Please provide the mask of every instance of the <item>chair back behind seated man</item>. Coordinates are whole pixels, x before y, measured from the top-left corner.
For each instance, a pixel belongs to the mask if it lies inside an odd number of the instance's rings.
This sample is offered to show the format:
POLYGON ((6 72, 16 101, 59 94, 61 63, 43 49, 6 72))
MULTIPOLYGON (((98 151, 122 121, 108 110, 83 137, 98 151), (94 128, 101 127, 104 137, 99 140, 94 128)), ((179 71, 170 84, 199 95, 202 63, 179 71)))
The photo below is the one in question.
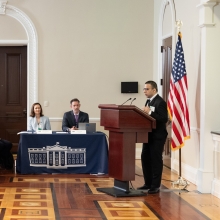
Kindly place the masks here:
POLYGON ((12 153, 10 151, 12 147, 12 143, 6 140, 0 138, 0 169, 2 169, 11 170, 13 167, 14 163, 14 159, 12 153))

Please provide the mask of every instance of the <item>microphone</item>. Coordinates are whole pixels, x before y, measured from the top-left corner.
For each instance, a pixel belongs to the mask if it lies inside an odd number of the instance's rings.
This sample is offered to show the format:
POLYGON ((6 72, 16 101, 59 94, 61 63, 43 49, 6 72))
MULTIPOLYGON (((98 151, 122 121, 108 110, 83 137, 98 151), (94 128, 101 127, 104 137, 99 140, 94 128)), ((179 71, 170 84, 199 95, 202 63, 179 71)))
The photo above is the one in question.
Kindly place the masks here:
POLYGON ((122 105, 129 101, 130 100, 132 99, 130 97, 129 99, 125 101, 125 102, 120 105, 122 105))
POLYGON ((136 100, 136 98, 133 98, 133 99, 130 104, 131 105, 132 104, 134 100, 136 100))

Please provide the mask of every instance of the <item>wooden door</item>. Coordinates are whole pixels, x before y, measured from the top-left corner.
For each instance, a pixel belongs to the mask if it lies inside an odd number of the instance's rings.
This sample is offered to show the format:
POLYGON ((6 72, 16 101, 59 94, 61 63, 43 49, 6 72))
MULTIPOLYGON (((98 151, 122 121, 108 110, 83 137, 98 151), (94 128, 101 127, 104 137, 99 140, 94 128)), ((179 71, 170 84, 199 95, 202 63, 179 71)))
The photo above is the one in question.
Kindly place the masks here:
POLYGON ((161 52, 163 53, 162 64, 162 78, 163 76, 162 82, 163 80, 162 95, 163 99, 167 102, 170 88, 170 81, 172 69, 172 37, 170 37, 163 40, 163 44, 161 52))
POLYGON ((0 49, 0 138, 8 140, 13 143, 12 153, 16 153, 19 140, 19 135, 17 135, 18 131, 27 130, 27 111, 26 113, 27 105, 27 46, 1 46, 0 49))
MULTIPOLYGON (((162 95, 163 99, 167 102, 170 88, 170 81, 172 69, 172 37, 170 37, 163 40, 163 46, 161 47, 161 51, 163 56, 162 61, 163 61, 162 66, 162 95)), ((170 121, 168 121, 167 126, 168 136, 164 147, 163 160, 164 165, 170 168, 171 166, 171 152, 170 139, 171 129, 171 125, 170 121)))

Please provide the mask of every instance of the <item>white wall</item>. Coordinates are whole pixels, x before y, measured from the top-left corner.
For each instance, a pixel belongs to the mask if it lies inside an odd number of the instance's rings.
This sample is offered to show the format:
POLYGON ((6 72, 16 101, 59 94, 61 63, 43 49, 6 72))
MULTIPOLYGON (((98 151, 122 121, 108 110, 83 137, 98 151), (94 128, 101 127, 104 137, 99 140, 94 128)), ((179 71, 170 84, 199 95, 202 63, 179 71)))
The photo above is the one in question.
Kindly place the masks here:
POLYGON ((27 40, 27 36, 25 31, 21 24, 15 19, 11 17, 3 15, 0 15, 0 28, 1 32, 0 36, 0 40, 27 40))
POLYGON ((163 22, 162 27, 162 37, 166 38, 166 37, 171 35, 172 33, 172 18, 171 14, 172 16, 171 7, 169 3, 168 6, 167 4, 164 10, 164 14, 162 24, 163 22))
POLYGON ((200 102, 200 42, 200 28, 198 27, 199 21, 199 10, 195 7, 199 4, 199 0, 191 0, 186 2, 175 1, 175 5, 176 13, 177 20, 182 20, 183 22, 182 30, 181 31, 183 36, 182 41, 184 51, 186 67, 188 83, 188 98, 190 119, 191 135, 191 139, 187 141, 185 146, 182 150, 182 162, 192 167, 197 169, 199 166, 199 135, 198 131, 200 128, 199 120, 200 122, 200 108, 199 110, 200 102))
MULTIPOLYGON (((186 65, 189 93, 188 91, 189 111, 190 115, 191 135, 191 139, 186 141, 185 145, 182 149, 182 155, 181 159, 184 166, 185 163, 186 166, 182 168, 182 175, 188 178, 192 182, 196 183, 196 176, 195 172, 199 167, 199 125, 200 115, 199 111, 200 99, 200 78, 199 76, 200 72, 199 68, 200 64, 200 28, 198 27, 199 21, 199 12, 196 7, 200 0, 174 1, 169 1, 174 3, 173 5, 169 4, 165 7, 165 11, 163 12, 162 9, 164 6, 166 1, 160 0, 155 0, 154 17, 155 21, 154 30, 154 35, 160 38, 173 32, 176 34, 172 37, 175 42, 177 38, 177 31, 173 23, 171 13, 176 16, 176 20, 180 20, 184 23, 181 30, 182 34, 182 41, 184 52, 186 65), (161 25, 161 21, 162 23, 162 36, 159 36, 159 28, 161 25), (162 14, 160 13, 164 13, 162 22, 160 19, 162 14), (174 12, 171 12, 173 7, 174 12)), ((179 151, 175 152, 172 152, 172 169, 178 172, 179 170, 178 165, 179 155, 179 151)), ((155 58, 154 67, 154 77, 156 78, 160 69, 160 63, 158 63, 158 57, 161 54, 155 53, 154 58, 155 58)), ((154 41, 154 51, 159 51, 158 48, 158 41, 154 41)), ((175 51, 175 45, 173 48, 173 55, 175 51)))
MULTIPOLYGON (((49 106, 44 108, 44 114, 55 119, 51 121, 53 130, 59 130, 62 122, 56 119, 62 118, 64 112, 69 110, 69 100, 77 96, 81 100, 82 110, 87 112, 94 121, 99 118, 98 104, 112 103, 120 104, 130 97, 137 97, 135 103, 138 107, 142 107, 145 101, 142 89, 145 81, 153 79, 158 82, 160 70, 158 61, 160 56, 160 44, 159 27, 162 27, 161 35, 166 35, 175 30, 172 22, 169 27, 169 19, 183 20, 183 26, 181 31, 183 36, 182 40, 186 64, 189 92, 189 108, 191 127, 191 139, 187 141, 185 146, 182 150, 183 176, 196 184, 196 173, 202 158, 200 158, 200 132, 203 115, 201 115, 201 102, 205 100, 205 123, 206 129, 204 133, 206 138, 203 144, 207 146, 212 144, 211 131, 219 128, 220 120, 218 116, 218 111, 220 104, 216 97, 218 93, 219 76, 219 41, 213 41, 215 37, 219 39, 220 9, 219 5, 215 7, 213 19, 216 25, 209 33, 210 44, 207 50, 208 59, 205 82, 201 77, 201 30, 199 26, 199 10, 196 6, 201 2, 197 0, 186 0, 182 1, 170 0, 163 16, 164 20, 160 20, 161 14, 161 8, 166 0, 110 0, 68 0, 64 1, 54 0, 19 0, 9 0, 8 4, 15 6, 28 15, 35 26, 38 36, 38 59, 39 102, 49 101, 49 106), (120 93, 120 81, 139 81, 139 93, 131 95, 120 93), (202 83, 205 85, 205 96, 201 97, 202 83), (174 17, 170 16, 172 12, 174 17)), ((15 19, 0 15, 0 40, 26 40, 27 37, 23 28, 15 19)), ((172 168, 178 172, 178 152, 174 152, 172 158, 172 168)), ((176 34, 172 38, 176 40, 176 34)))
MULTIPOLYGON (((39 96, 39 102, 49 101, 49 106, 44 108, 44 114, 52 118, 62 118, 64 112, 69 110, 69 101, 76 97, 80 99, 82 105, 81 110, 89 113, 90 118, 99 118, 100 112, 98 106, 100 104, 111 103, 120 104, 130 97, 135 97, 138 99, 134 102, 138 107, 142 107, 145 101, 145 97, 142 91, 145 81, 152 79, 153 73, 153 0, 143 1, 145 0, 113 0, 109 1, 97 0, 68 0, 64 1, 54 0, 27 0, 10 0, 8 4, 15 6, 29 16, 35 26, 38 35, 39 71, 38 84, 39 96), (139 94, 121 94, 120 89, 120 81, 139 81, 139 94)), ((26 39, 22 32, 12 32, 16 28, 21 28, 16 22, 10 22, 11 30, 4 34, 4 39, 26 39)), ((57 130, 57 123, 52 123, 52 128, 57 130)), ((0 27, 0 33, 8 25, 0 27)), ((0 20, 5 16, 1 15, 0 20)))
MULTIPOLYGON (((220 5, 216 5, 207 1, 208 4, 197 6, 204 1, 194 0, 179 1, 175 0, 155 0, 154 15, 155 24, 154 27, 154 35, 159 37, 154 43, 154 78, 158 78, 160 71, 160 63, 159 44, 161 36, 169 33, 169 20, 173 17, 167 14, 171 13, 175 15, 175 20, 180 20, 184 23, 181 29, 182 35, 182 42, 184 51, 188 82, 188 96, 191 132, 191 139, 186 141, 185 145, 182 149, 182 176, 186 178, 194 183, 198 184, 198 190, 201 192, 211 192, 211 185, 214 168, 213 164, 214 156, 214 145, 212 140, 211 131, 220 130, 220 119, 218 116, 218 110, 220 107, 220 99, 216 98, 219 91, 219 82, 220 78, 219 71, 219 52, 220 44, 219 40, 220 30, 219 26, 220 22, 220 5), (170 5, 163 7, 167 1, 170 5), (162 32, 159 28, 162 28, 162 32)), ((178 172, 179 151, 172 153, 172 169, 178 172)), ((213 189, 217 190, 219 182, 213 181, 213 189)), ((174 26, 171 27, 174 32, 173 39, 176 39, 177 31, 174 26)), ((219 190, 215 195, 219 194, 219 190)), ((173 52, 175 52, 175 46, 173 52)))

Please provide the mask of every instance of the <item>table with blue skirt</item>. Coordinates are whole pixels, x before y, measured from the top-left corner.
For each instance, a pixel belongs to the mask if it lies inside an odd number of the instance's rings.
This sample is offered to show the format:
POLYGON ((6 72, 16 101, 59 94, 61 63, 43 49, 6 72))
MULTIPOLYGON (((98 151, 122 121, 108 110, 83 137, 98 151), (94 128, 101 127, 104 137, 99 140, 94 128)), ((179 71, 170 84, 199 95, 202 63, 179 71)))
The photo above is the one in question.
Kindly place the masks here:
POLYGON ((106 138, 104 133, 73 134, 65 133, 59 133, 53 132, 53 134, 44 134, 26 133, 20 134, 20 139, 16 163, 16 169, 17 173, 24 174, 54 173, 96 174, 108 174, 108 146, 106 138))

